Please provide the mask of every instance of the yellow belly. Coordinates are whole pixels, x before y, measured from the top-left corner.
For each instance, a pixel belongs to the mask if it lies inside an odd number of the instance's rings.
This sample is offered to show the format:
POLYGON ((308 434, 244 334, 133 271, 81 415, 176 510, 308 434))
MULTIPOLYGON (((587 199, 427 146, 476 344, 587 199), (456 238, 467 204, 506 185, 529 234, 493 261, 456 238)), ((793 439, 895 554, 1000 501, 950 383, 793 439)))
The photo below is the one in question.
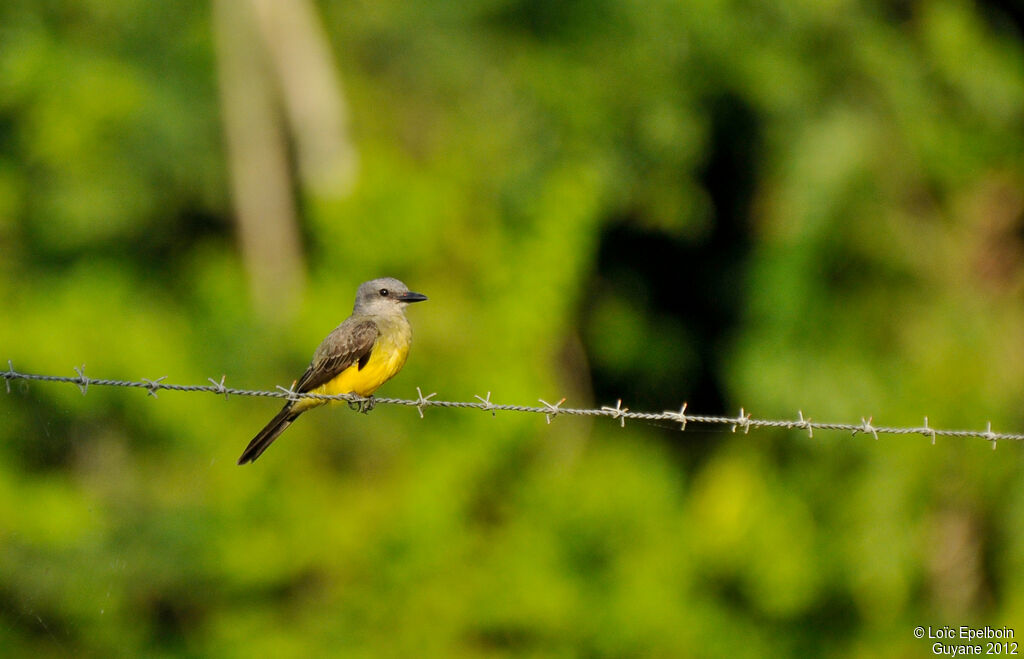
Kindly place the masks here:
POLYGON ((358 364, 354 364, 328 382, 313 390, 313 392, 326 395, 333 395, 345 393, 354 393, 361 396, 369 396, 401 369, 406 361, 409 348, 408 343, 401 345, 388 341, 378 340, 372 351, 369 359, 362 369, 358 369, 358 364))

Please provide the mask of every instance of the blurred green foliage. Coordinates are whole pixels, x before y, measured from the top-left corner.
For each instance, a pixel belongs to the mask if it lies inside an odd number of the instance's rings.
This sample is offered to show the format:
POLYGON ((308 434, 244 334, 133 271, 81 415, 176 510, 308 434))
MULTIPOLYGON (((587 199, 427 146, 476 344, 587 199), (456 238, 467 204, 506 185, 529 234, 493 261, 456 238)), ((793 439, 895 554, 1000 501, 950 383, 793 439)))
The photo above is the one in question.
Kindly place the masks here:
MULTIPOLYGON (((410 397, 416 386, 463 401, 492 390, 495 401, 607 404, 606 393, 666 410, 705 396, 708 381, 728 408, 791 418, 799 407, 816 419, 898 423, 1024 430, 1024 58, 1019 25, 997 7, 954 0, 757 2, 752 0, 437 3, 325 2, 318 5, 344 80, 362 169, 354 194, 339 201, 299 189, 309 280, 297 322, 281 325, 254 315, 231 222, 209 10, 207 4, 6 0, 0 8, 0 356, 33 373, 67 373, 83 361, 88 375, 202 383, 225 372, 231 385, 261 388, 292 381, 322 337, 348 313, 359 281, 393 274, 431 297, 411 311, 416 341, 407 368, 380 393, 410 397)), ((927 649, 910 634, 915 625, 1024 624, 1024 483, 1020 447, 970 441, 790 434, 679 434, 639 425, 431 410, 423 421, 409 410, 382 407, 365 417, 340 408, 309 414, 252 468, 236 468, 233 460, 276 407, 268 401, 106 389, 17 383, 0 400, 0 648, 37 656, 918 656, 927 649)))

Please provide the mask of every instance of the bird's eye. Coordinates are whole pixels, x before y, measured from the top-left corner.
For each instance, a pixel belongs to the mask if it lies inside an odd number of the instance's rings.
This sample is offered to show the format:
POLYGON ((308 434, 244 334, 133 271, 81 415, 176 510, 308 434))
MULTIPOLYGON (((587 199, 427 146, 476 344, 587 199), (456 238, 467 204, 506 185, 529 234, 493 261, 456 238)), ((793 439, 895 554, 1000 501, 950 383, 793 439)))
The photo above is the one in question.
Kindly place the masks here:
POLYGON ((379 292, 381 296, 385 297, 389 295, 389 290, 385 288, 381 288, 379 292))

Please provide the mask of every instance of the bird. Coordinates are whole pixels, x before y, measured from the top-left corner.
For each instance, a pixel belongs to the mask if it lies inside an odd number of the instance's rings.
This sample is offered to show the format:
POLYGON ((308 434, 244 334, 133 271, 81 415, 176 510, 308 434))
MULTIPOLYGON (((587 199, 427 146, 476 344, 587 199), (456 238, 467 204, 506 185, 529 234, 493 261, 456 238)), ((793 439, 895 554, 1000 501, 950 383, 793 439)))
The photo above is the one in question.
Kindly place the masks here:
MULTIPOLYGON (((353 312, 325 338, 316 350, 309 366, 293 387, 293 392, 329 395, 348 394, 370 397, 380 386, 399 372, 406 362, 412 338, 411 328, 405 314, 407 305, 429 299, 425 295, 411 291, 398 279, 387 277, 364 282, 358 287, 353 312)), ((253 462, 304 412, 329 402, 311 397, 288 401, 281 410, 250 442, 238 460, 239 466, 253 462)), ((372 397, 370 405, 360 404, 360 411, 368 411, 372 404, 372 397)))

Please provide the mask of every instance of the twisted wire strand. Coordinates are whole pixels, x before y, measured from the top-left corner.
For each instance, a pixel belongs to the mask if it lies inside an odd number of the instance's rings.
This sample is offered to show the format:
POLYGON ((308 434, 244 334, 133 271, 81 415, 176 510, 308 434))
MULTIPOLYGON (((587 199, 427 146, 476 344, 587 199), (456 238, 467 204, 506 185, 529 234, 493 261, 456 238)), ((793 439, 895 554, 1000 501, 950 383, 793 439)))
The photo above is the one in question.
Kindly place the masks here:
MULTIPOLYGON (((607 406, 595 409, 561 407, 565 398, 554 404, 540 399, 541 406, 493 403, 489 391, 485 397, 475 396, 477 401, 448 401, 435 399, 436 393, 425 394, 417 387, 418 399, 372 397, 373 403, 416 407, 422 419, 424 409, 430 407, 475 409, 494 412, 518 412, 544 414, 548 423, 560 415, 616 418, 623 427, 626 420, 655 421, 668 421, 680 424, 680 430, 685 430, 688 424, 727 425, 735 432, 739 428, 746 434, 752 428, 777 428, 806 431, 812 437, 815 430, 840 431, 870 434, 876 439, 881 435, 920 435, 930 438, 934 445, 936 437, 979 438, 992 442, 993 450, 997 442, 1005 440, 1024 441, 1024 433, 994 433, 988 421, 985 430, 955 430, 930 427, 926 416, 921 427, 874 426, 871 417, 862 418, 860 424, 815 422, 798 411, 797 419, 757 419, 741 408, 738 417, 687 413, 685 402, 678 411, 648 412, 631 410, 618 401, 615 407, 607 406)), ((84 396, 90 386, 103 386, 145 389, 150 396, 157 397, 157 391, 204 392, 215 394, 296 400, 304 398, 359 403, 372 399, 352 394, 329 395, 297 392, 279 386, 274 390, 250 390, 225 386, 225 376, 218 381, 209 377, 209 385, 186 385, 163 382, 167 376, 137 381, 86 377, 83 366, 75 368, 76 377, 16 372, 8 359, 8 371, 0 371, 9 394, 11 382, 15 380, 69 383, 78 386, 84 396)))

